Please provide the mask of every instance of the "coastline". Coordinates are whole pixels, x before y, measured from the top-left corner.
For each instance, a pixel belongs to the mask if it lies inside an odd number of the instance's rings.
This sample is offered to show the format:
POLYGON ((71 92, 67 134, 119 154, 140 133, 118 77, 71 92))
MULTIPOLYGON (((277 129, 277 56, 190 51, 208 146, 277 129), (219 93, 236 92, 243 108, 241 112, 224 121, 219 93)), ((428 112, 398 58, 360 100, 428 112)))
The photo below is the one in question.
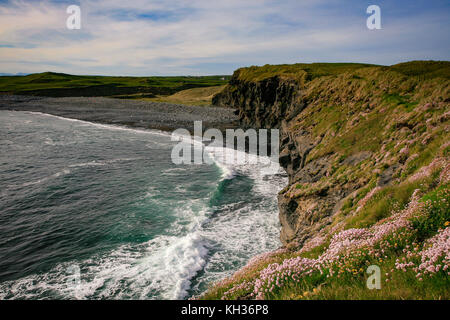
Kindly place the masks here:
MULTIPOLYGON (((274 245, 278 246, 278 243, 272 240, 278 239, 279 232, 278 219, 278 211, 275 210, 276 204, 276 192, 271 191, 275 186, 277 181, 281 181, 279 177, 275 177, 269 185, 267 185, 267 179, 261 175, 259 171, 255 172, 254 166, 245 165, 238 168, 230 168, 229 166, 222 164, 221 159, 216 157, 221 155, 216 153, 215 150, 208 150, 213 160, 222 172, 217 190, 221 194, 224 185, 228 184, 228 180, 236 179, 240 180, 239 175, 235 175, 235 170, 237 170, 255 181, 256 194, 260 194, 264 195, 262 201, 270 201, 275 206, 265 206, 269 211, 262 211, 258 210, 254 213, 248 214, 252 210, 239 207, 237 209, 239 214, 231 214, 227 216, 225 211, 221 212, 220 218, 216 220, 205 215, 205 220, 201 220, 194 223, 193 232, 185 236, 172 238, 175 242, 171 243, 171 247, 172 253, 177 254, 182 247, 185 251, 187 247, 191 252, 191 258, 195 257, 196 262, 193 266, 189 265, 182 265, 188 275, 170 298, 182 299, 197 295, 201 292, 197 291, 203 285, 202 274, 198 275, 197 273, 206 263, 205 257, 208 241, 201 240, 204 236, 207 240, 216 227, 220 230, 230 230, 230 228, 242 229, 238 232, 234 232, 232 238, 239 238, 239 234, 246 234, 247 228, 255 228, 255 214, 260 215, 258 220, 263 223, 259 228, 264 229, 264 232, 258 232, 262 238, 255 242, 259 251, 265 246, 264 252, 275 249, 274 245), (208 225, 204 228, 199 226, 205 223, 208 225), (267 214, 271 212, 268 220, 267 214)), ((76 127, 78 122, 85 122, 85 120, 80 120, 72 118, 67 118, 37 111, 27 111, 28 115, 44 116, 52 118, 70 120, 76 127)), ((129 128, 122 126, 100 124, 88 121, 96 127, 105 127, 130 131, 134 131, 145 132, 145 129, 129 128)), ((218 237, 225 242, 220 242, 224 250, 236 250, 235 245, 231 246, 232 240, 229 244, 228 236, 223 238, 218 237)), ((232 269, 230 275, 224 271, 223 277, 218 278, 213 274, 209 274, 207 279, 214 279, 213 283, 232 275, 236 270, 232 269)), ((54 270, 56 279, 62 276, 61 270, 65 270, 66 264, 58 264, 54 270)), ((215 255, 214 247, 210 247, 211 255, 208 259, 214 256, 213 262, 217 263, 221 261, 221 253, 217 258, 215 255)), ((24 278, 24 282, 33 281, 39 276, 32 275, 24 278)), ((164 236, 161 239, 157 238, 150 244, 159 245, 159 240, 165 240, 164 236)), ((261 252, 257 251, 247 258, 250 259, 261 252)), ((108 268, 108 264, 105 266, 99 265, 95 268, 108 268)), ((88 281, 83 288, 86 289, 90 284, 88 281)), ((133 272, 140 269, 137 267, 130 270, 133 272)), ((81 266, 88 260, 81 260, 81 266)), ((227 232, 219 232, 220 235, 225 235, 227 232)), ((68 123, 68 129, 73 125, 68 123)), ((241 180, 237 185, 243 185, 241 180)), ((123 266, 129 262, 123 261, 123 266)), ((160 135, 167 135, 161 131, 160 135)), ((248 259, 241 265, 244 266, 248 259)), ((214 236, 213 240, 219 240, 214 236)), ((112 251, 114 257, 116 251, 112 251)), ((286 181, 282 180, 284 186, 286 181)), ((122 278, 121 274, 117 279, 122 278)), ((111 271, 116 271, 113 267, 111 271)), ((85 163, 80 164, 84 167, 85 163)), ((63 125, 62 129, 65 130, 63 125)))
POLYGON ((127 100, 99 97, 69 97, 59 98, 12 95, 0 95, 0 110, 20 111, 39 112, 57 116, 103 124, 118 125, 132 128, 145 129, 153 129, 170 132, 179 128, 184 128, 193 133, 194 121, 203 121, 203 128, 217 128, 222 131, 239 127, 238 118, 234 113, 234 109, 221 107, 210 107, 188 106, 177 104, 158 102, 127 100))

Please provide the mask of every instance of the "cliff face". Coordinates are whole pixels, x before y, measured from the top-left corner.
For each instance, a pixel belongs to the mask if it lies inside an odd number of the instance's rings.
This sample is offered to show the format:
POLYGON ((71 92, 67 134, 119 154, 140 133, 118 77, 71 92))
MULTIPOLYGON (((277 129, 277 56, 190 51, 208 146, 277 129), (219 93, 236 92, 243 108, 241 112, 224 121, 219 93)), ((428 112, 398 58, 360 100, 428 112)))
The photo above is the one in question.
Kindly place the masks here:
POLYGON ((257 128, 278 128, 284 118, 291 116, 296 111, 293 110, 294 104, 292 103, 299 88, 298 83, 294 80, 287 79, 283 80, 278 76, 271 77, 257 82, 249 82, 240 80, 236 74, 231 80, 228 86, 220 93, 213 97, 212 105, 223 106, 229 106, 237 109, 239 117, 243 126, 257 128))
POLYGON ((301 245, 308 239, 326 228, 336 230, 344 227, 369 225, 384 217, 380 213, 364 216, 358 216, 359 208, 370 190, 399 184, 423 165, 431 161, 442 148, 443 142, 448 141, 450 89, 450 62, 414 62, 388 67, 353 64, 324 64, 252 67, 236 71, 228 86, 212 100, 214 105, 236 108, 243 127, 280 129, 280 163, 289 175, 289 185, 280 192, 279 199, 282 244, 296 247, 301 245))

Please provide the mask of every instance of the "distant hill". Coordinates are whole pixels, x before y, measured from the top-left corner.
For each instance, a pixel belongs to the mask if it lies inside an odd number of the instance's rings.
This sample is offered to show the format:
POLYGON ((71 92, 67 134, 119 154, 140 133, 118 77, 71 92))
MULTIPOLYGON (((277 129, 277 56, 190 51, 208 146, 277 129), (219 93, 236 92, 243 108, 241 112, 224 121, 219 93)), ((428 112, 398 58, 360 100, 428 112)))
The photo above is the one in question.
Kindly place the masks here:
POLYGON ((53 97, 86 96, 90 97, 97 96, 106 96, 110 97, 119 96, 124 99, 128 95, 132 95, 135 99, 137 94, 141 94, 145 97, 152 97, 158 95, 170 95, 183 90, 202 87, 219 86, 226 84, 231 77, 225 75, 192 77, 194 76, 152 77, 128 77, 94 76, 72 75, 62 73, 46 72, 21 76, 16 75, 0 76, 0 94, 11 94, 45 96, 53 97))

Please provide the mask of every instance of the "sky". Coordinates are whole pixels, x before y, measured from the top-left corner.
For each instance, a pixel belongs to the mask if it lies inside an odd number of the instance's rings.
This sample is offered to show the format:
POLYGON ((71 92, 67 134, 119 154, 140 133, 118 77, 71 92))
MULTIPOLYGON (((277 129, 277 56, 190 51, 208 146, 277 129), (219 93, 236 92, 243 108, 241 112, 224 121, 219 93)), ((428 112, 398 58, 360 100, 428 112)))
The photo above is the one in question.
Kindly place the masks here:
POLYGON ((42 1, 34 0, 0 0, 0 73, 30 73, 50 71, 74 74, 147 76, 152 75, 199 75, 230 74, 239 67, 254 65, 323 62, 361 62, 388 65, 413 60, 450 60, 450 0, 377 0, 365 1, 357 0, 117 0, 42 1), (70 15, 66 12, 68 5, 78 5, 81 10, 81 30, 67 29, 66 22, 70 15), (369 5, 378 5, 381 10, 381 29, 369 30, 365 22, 370 15, 366 11, 369 5))

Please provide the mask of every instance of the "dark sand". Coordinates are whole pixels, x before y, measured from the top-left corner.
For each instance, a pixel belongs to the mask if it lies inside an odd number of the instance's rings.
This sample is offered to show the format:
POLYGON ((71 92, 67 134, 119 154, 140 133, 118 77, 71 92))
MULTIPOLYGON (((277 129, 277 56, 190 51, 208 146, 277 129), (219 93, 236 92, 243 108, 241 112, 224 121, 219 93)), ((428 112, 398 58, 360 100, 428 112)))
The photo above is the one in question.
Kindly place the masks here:
POLYGON ((24 96, 0 95, 0 110, 10 110, 40 112, 68 118, 107 124, 122 125, 132 127, 170 131, 180 128, 185 128, 192 132, 195 121, 202 120, 204 130, 208 128, 217 128, 221 130, 238 127, 238 118, 234 113, 234 109, 215 107, 186 106, 174 104, 133 100, 126 100, 98 97, 74 97, 56 98, 24 96))

